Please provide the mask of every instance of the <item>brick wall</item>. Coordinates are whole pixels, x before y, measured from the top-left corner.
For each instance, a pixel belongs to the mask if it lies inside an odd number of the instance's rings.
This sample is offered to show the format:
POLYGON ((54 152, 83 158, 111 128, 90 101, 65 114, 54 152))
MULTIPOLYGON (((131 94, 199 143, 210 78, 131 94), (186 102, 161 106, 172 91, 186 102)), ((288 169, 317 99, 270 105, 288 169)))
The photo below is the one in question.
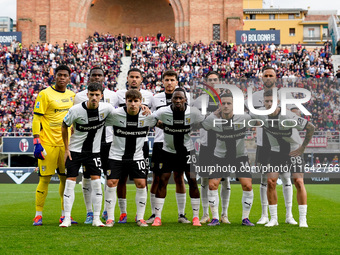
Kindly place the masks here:
POLYGON ((96 0, 95 4, 91 7, 92 0, 17 0, 17 29, 22 32, 24 45, 39 41, 39 25, 47 25, 47 42, 81 41, 95 31, 102 33, 109 32, 113 34, 124 33, 132 36, 136 35, 157 34, 159 30, 166 35, 175 36, 178 41, 202 41, 206 43, 212 41, 213 24, 220 24, 221 30, 221 40, 235 40, 235 30, 242 30, 243 0, 127 0, 123 1, 117 0, 96 0))

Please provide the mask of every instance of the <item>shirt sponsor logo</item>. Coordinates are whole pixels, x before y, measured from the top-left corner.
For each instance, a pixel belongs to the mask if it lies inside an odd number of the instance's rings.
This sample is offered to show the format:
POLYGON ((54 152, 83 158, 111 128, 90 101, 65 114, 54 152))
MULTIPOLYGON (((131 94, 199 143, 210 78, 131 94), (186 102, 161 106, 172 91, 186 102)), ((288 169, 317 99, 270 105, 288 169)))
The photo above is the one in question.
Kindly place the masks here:
POLYGON ((66 113, 69 109, 70 108, 66 108, 64 109, 57 109, 53 110, 56 112, 54 113, 61 112, 65 112, 66 110, 66 113))
POLYGON ((91 122, 94 121, 98 121, 99 119, 97 115, 96 117, 92 117, 88 119, 90 123, 91 122))
POLYGON ((174 120, 173 123, 176 124, 183 124, 184 122, 184 120, 174 120))
POLYGON ((127 122, 127 126, 137 126, 137 122, 127 122))

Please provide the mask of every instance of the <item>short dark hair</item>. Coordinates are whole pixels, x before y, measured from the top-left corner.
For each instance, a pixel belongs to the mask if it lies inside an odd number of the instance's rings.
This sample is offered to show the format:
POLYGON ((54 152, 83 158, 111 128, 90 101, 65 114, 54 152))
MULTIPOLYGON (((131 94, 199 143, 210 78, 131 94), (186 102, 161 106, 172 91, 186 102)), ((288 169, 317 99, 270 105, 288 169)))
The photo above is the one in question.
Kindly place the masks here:
POLYGON ((220 74, 218 72, 214 71, 209 71, 206 75, 205 77, 207 78, 211 75, 217 75, 218 77, 219 78, 220 78, 220 74))
POLYGON ((131 68, 128 72, 128 77, 130 73, 133 72, 139 72, 142 77, 143 75, 142 71, 138 68, 131 68))
POLYGON ((233 94, 229 92, 227 92, 220 95, 220 97, 221 99, 225 97, 229 97, 233 98, 233 94))
POLYGON ((263 96, 266 97, 273 96, 273 93, 272 89, 271 89, 264 91, 264 92, 263 96))
POLYGON ((142 100, 142 95, 140 91, 133 89, 129 89, 131 90, 127 90, 125 96, 127 101, 127 99, 138 99, 142 100))
POLYGON ((262 69, 262 73, 267 70, 273 70, 276 74, 276 71, 274 67, 268 65, 266 66, 262 69))
POLYGON ((174 94, 176 92, 183 92, 186 99, 187 97, 186 96, 186 92, 183 88, 179 87, 175 89, 173 93, 174 94))
POLYGON ((55 70, 56 75, 58 72, 58 71, 63 70, 69 71, 68 72, 70 76, 71 72, 70 68, 66 65, 59 65, 55 70))
POLYGON ((88 85, 88 91, 99 91, 97 90, 101 91, 102 94, 103 92, 103 85, 100 83, 94 82, 90 82, 88 85))
POLYGON ((96 67, 91 68, 89 76, 91 76, 93 70, 101 70, 103 73, 104 75, 104 71, 101 67, 97 66, 94 66, 96 67))
POLYGON ((162 79, 164 79, 166 75, 167 76, 175 76, 177 81, 178 79, 178 75, 176 71, 172 70, 166 70, 162 75, 162 79))

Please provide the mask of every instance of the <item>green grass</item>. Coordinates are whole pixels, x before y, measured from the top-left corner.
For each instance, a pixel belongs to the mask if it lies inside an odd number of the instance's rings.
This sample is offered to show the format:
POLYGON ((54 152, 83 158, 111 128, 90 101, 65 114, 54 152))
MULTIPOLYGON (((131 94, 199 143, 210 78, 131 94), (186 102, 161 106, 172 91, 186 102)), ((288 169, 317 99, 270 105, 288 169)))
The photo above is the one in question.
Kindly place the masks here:
MULTIPOLYGON (((241 226, 241 213, 242 209, 241 200, 242 193, 240 185, 233 183, 229 211, 229 219, 233 224, 214 227, 203 226, 194 228, 191 224, 177 224, 177 210, 174 185, 169 185, 168 192, 163 211, 162 219, 163 225, 159 227, 140 228, 134 223, 135 209, 135 187, 128 184, 128 224, 117 224, 112 228, 96 228, 83 224, 86 214, 80 185, 76 185, 76 197, 71 216, 81 224, 66 229, 58 227, 58 220, 60 216, 60 203, 57 184, 51 184, 44 209, 43 226, 39 227, 32 226, 32 222, 35 212, 35 191, 36 185, 30 184, 17 185, 13 184, 0 184, 0 213, 2 221, 0 227, 0 254, 96 254, 100 253, 121 254, 213 254, 221 253, 238 254, 281 254, 285 253, 302 254, 339 254, 340 210, 340 185, 306 185, 308 196, 308 220, 309 228, 305 229, 290 225, 284 224, 285 212, 281 186, 278 187, 279 207, 279 227, 267 228, 262 226, 250 227, 241 226)), ((249 218, 255 223, 260 217, 261 211, 258 185, 254 185, 254 204, 249 218)), ((296 198, 294 198, 293 215, 298 221, 298 212, 296 198)), ((188 218, 192 217, 190 200, 188 197, 186 210, 188 218)), ((150 217, 150 203, 148 203, 145 218, 150 217)), ((119 215, 117 203, 116 210, 116 222, 119 215)))

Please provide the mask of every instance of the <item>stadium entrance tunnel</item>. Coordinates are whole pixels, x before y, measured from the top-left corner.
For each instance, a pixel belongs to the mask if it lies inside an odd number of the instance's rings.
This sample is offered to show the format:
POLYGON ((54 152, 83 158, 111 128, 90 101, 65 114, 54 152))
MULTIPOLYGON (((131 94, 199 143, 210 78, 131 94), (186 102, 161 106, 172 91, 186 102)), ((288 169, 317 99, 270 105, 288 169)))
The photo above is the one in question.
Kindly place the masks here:
POLYGON ((86 26, 86 35, 92 35, 96 32, 105 34, 109 32, 113 36, 123 33, 132 37, 137 36, 142 36, 145 38, 148 34, 156 36, 159 31, 165 36, 168 37, 169 35, 174 36, 178 39, 175 30, 176 19, 178 19, 180 15, 176 3, 181 1, 179 0, 127 0, 123 1, 117 0, 83 0, 88 7, 85 10, 84 16, 87 17, 86 26))

